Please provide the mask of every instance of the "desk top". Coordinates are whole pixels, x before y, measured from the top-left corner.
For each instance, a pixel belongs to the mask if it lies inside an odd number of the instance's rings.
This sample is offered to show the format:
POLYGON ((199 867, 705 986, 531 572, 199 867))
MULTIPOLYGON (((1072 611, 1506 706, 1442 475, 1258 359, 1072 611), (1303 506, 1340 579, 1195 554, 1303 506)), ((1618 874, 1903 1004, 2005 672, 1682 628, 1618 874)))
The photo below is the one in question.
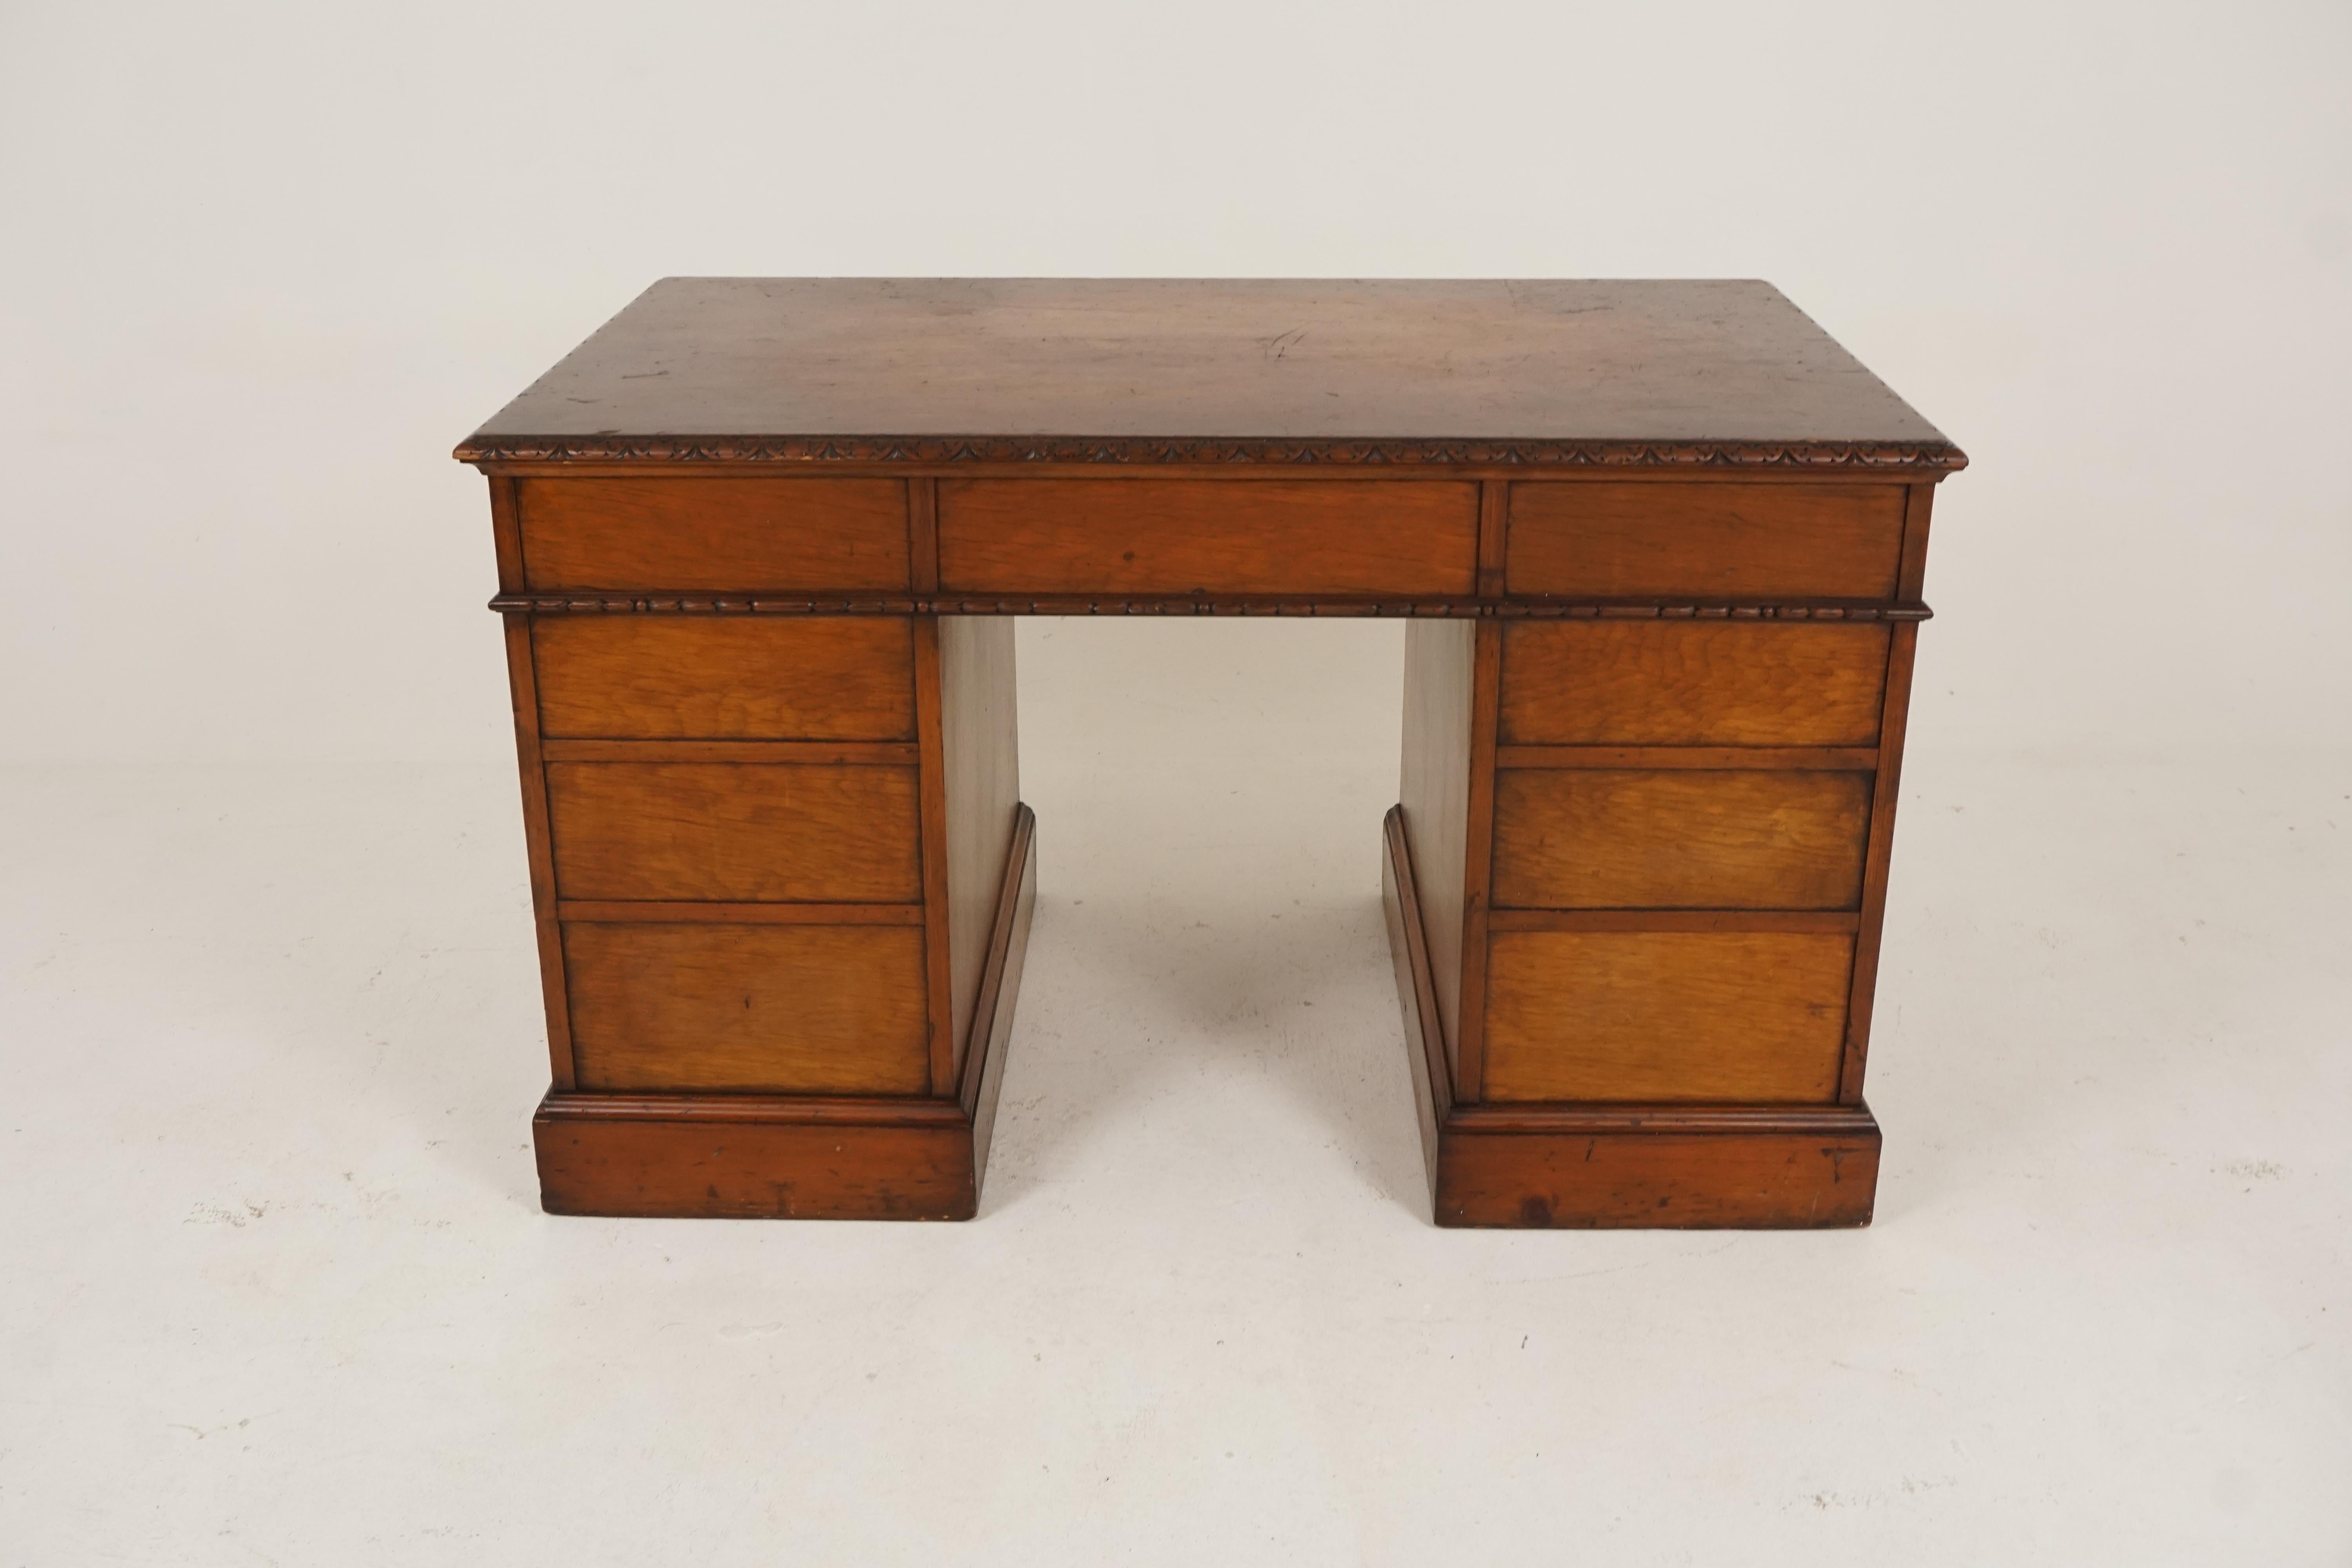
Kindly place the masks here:
POLYGON ((464 461, 625 461, 1517 464, 1949 470, 1966 464, 1961 452, 1769 284, 1753 280, 1628 281, 667 279, 656 283, 457 447, 464 461))

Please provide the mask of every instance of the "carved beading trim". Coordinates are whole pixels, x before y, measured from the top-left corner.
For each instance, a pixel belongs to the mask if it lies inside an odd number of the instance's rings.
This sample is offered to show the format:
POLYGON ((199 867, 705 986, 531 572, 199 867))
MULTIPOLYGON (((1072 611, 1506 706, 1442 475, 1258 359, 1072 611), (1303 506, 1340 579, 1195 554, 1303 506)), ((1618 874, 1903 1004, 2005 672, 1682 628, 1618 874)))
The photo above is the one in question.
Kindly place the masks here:
POLYGON ((838 596, 592 593, 499 595, 488 607, 501 614, 774 616, 948 615, 952 616, 1236 616, 1627 620, 1696 620, 1878 623, 1926 621, 1933 613, 1926 605, 1812 602, 1778 604, 1585 602, 1398 597, 1373 599, 1292 597, 1062 595, 1047 596, 838 596))
POLYGON ((1949 443, 1718 441, 1669 444, 1602 440, 1269 439, 1199 437, 971 437, 619 436, 568 437, 516 435, 471 437, 453 455, 467 463, 697 464, 700 463, 1052 464, 1103 465, 1622 468, 1956 471, 1968 464, 1966 455, 1949 443))

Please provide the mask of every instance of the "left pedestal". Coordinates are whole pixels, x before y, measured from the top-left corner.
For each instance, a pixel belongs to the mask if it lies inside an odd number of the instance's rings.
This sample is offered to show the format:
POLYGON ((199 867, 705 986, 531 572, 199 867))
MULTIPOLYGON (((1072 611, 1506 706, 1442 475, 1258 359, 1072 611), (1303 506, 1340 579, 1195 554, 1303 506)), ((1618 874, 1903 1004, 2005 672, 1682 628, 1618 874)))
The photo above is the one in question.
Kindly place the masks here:
MULTIPOLYGON (((974 1214, 1034 891, 1034 817, 1018 801, 1011 620, 920 615, 770 613, 722 598, 598 591, 503 600, 553 1085, 533 1121, 543 1205, 550 1212, 651 1216, 963 1218, 974 1214)), ((506 581, 542 591, 562 569, 561 544, 580 531, 534 526, 532 485, 492 481, 506 581)))

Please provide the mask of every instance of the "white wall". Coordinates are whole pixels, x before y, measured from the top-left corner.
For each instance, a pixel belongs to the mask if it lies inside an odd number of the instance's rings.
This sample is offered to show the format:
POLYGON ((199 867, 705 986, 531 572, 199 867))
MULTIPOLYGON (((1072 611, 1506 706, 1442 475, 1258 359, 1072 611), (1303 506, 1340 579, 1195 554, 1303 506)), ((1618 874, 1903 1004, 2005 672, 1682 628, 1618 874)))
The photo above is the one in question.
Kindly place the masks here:
POLYGON ((1762 276, 1776 281, 1975 457, 1942 496, 1915 733, 1919 744, 2131 747, 2341 740, 2351 708, 2343 435, 2352 340, 2352 14, 2340 5, 2050 6, 1038 5, 646 6, 12 5, 0 15, 0 759, 485 758, 507 748, 482 486, 446 456, 457 438, 650 279, 664 273, 1762 276))

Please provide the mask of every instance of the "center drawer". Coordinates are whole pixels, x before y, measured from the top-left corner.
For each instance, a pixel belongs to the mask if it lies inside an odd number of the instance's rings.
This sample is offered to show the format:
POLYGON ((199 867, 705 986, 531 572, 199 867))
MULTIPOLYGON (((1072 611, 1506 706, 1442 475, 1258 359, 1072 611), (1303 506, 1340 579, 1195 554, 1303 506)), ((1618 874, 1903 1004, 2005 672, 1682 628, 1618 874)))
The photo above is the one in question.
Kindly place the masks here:
POLYGON ((1136 479, 961 479, 941 481, 937 493, 941 584, 949 591, 1034 595, 1202 594, 1469 595, 1476 583, 1478 486, 1464 481, 1136 479))
POLYGON ((916 769, 908 766, 682 763, 552 762, 545 767, 557 895, 572 900, 772 901, 912 903, 922 898, 916 769))

